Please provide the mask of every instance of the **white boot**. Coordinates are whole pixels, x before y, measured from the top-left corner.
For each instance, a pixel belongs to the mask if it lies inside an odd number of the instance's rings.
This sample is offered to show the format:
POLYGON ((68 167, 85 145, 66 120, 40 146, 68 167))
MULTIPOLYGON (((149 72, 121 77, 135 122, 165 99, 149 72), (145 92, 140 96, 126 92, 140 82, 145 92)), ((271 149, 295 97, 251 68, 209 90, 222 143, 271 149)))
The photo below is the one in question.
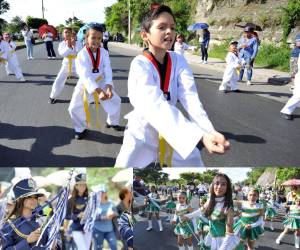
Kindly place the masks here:
POLYGON ((159 227, 159 231, 162 232, 163 230, 162 224, 161 220, 158 220, 159 227))
POLYGON ((278 237, 275 242, 276 242, 276 244, 280 245, 281 244, 281 240, 282 240, 285 234, 283 231, 278 237))
POLYGON ((188 250, 193 250, 193 244, 192 246, 188 246, 188 250))
POLYGON ((298 249, 300 248, 300 236, 295 235, 295 248, 298 249))
POLYGON ((148 228, 145 230, 149 231, 152 230, 152 220, 148 220, 148 228))
POLYGON ((247 82, 247 86, 248 86, 252 85, 251 81, 248 80, 247 82))
POLYGON ((273 231, 274 231, 274 229, 272 221, 270 221, 269 224, 270 224, 269 228, 273 231))
POLYGON ((168 215, 166 219, 166 221, 170 221, 170 214, 168 212, 168 215))
POLYGON ((178 246, 179 248, 179 250, 185 250, 185 246, 184 245, 182 246, 178 246))

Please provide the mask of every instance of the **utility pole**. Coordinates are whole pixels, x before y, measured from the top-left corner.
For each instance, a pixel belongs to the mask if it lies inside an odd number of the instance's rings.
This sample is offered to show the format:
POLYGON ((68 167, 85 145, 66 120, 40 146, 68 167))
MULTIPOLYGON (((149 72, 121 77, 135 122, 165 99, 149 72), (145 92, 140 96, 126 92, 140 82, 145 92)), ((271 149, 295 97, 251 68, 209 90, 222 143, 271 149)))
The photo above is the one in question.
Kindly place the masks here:
POLYGON ((42 0, 42 17, 44 20, 44 0, 42 0))
POLYGON ((128 43, 131 44, 131 7, 130 0, 128 0, 128 43))

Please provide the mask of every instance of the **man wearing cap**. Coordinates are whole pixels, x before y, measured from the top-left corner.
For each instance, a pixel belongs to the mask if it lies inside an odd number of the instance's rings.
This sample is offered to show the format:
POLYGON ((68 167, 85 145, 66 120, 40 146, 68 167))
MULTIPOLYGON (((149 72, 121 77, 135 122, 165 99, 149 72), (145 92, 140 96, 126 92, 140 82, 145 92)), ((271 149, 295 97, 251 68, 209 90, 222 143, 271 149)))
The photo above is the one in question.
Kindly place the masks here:
POLYGON ((12 189, 15 199, 15 206, 11 213, 7 217, 6 222, 1 231, 2 236, 1 243, 1 249, 6 250, 30 250, 33 248, 37 250, 45 249, 39 245, 44 245, 47 241, 47 234, 44 234, 38 247, 36 244, 40 237, 42 229, 41 226, 36 220, 36 215, 34 212, 38 204, 37 200, 42 194, 37 191, 35 183, 33 179, 23 179, 14 185, 12 189))
MULTIPOLYGON (((258 50, 258 43, 256 38, 252 36, 252 34, 253 28, 247 26, 247 27, 244 28, 244 33, 243 35, 238 42, 238 46, 240 57, 240 58, 244 59, 246 63, 247 75, 247 85, 249 86, 251 85, 252 73, 253 62, 257 54, 258 50)), ((242 81, 244 72, 244 68, 242 68, 240 72, 239 80, 242 81)))

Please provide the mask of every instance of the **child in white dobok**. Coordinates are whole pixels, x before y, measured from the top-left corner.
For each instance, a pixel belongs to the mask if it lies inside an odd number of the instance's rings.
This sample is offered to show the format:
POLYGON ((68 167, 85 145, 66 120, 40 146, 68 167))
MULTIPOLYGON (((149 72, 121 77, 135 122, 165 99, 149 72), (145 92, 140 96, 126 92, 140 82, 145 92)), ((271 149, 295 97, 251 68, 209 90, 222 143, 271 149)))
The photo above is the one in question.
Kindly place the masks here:
POLYGON ((58 49, 58 51, 59 55, 63 57, 62 65, 60 70, 53 84, 48 103, 53 104, 56 102, 56 98, 60 95, 63 90, 67 78, 73 74, 76 74, 75 61, 77 54, 81 49, 82 47, 81 43, 76 41, 76 37, 72 36, 72 32, 71 28, 66 27, 68 28, 64 28, 63 33, 64 41, 60 42, 58 49))
POLYGON ((100 47, 102 38, 103 29, 101 25, 96 23, 93 23, 86 32, 86 45, 78 54, 75 62, 77 74, 79 75, 79 80, 74 90, 70 104, 69 111, 75 131, 75 139, 82 139, 87 131, 87 127, 90 123, 90 119, 89 104, 94 102, 96 107, 97 124, 99 124, 98 116, 99 114, 98 105, 100 104, 108 115, 106 123, 106 127, 119 131, 123 129, 119 125, 119 120, 121 103, 121 99, 114 90, 112 78, 112 71, 108 53, 104 48, 100 47))
POLYGON ((16 50, 15 52, 17 46, 15 42, 13 41, 12 40, 9 33, 4 33, 3 36, 4 41, 7 42, 8 46, 8 50, 7 61, 5 66, 7 74, 8 75, 12 75, 14 74, 19 81, 24 82, 26 81, 23 75, 18 59, 16 52, 16 50))
POLYGON ((115 164, 116 167, 130 167, 143 168, 159 159, 161 165, 189 167, 203 166, 200 153, 197 146, 200 141, 211 152, 224 153, 229 145, 222 134, 215 131, 199 99, 192 72, 183 56, 169 50, 170 50, 175 39, 175 19, 170 8, 166 6, 161 6, 148 13, 143 22, 141 34, 143 40, 149 45, 149 49, 144 51, 143 55, 138 55, 131 63, 128 81, 128 95, 134 110, 126 116, 128 123, 124 136, 123 144, 115 164), (189 117, 185 117, 176 106, 178 100, 183 106, 189 117))
POLYGON ((239 58, 237 46, 238 42, 236 41, 231 41, 229 45, 229 51, 226 57, 226 66, 223 77, 221 85, 219 87, 219 91, 223 92, 225 93, 229 91, 234 92, 240 92, 240 91, 237 86, 237 82, 239 77, 239 71, 242 65, 242 60, 239 58))

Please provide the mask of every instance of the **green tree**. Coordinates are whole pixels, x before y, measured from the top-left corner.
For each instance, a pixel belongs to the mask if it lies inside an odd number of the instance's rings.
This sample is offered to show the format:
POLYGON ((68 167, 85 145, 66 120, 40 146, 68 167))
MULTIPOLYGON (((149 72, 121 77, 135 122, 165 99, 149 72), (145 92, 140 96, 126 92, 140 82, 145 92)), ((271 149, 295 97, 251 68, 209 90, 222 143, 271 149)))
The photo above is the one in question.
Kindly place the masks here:
POLYGON ((288 0, 288 2, 287 6, 282 8, 283 12, 282 20, 283 30, 283 37, 284 41, 286 41, 292 29, 295 28, 296 24, 300 19, 300 1, 298 0, 288 0))
POLYGON ((9 3, 5 0, 0 0, 0 15, 5 13, 6 12, 10 9, 10 7, 9 3))
POLYGON ((139 175, 145 182, 146 183, 153 183, 156 185, 164 184, 168 182, 168 174, 163 172, 161 171, 163 170, 152 168, 145 168, 143 169, 134 169, 134 174, 139 175))
POLYGON ((40 18, 35 18, 31 16, 27 16, 25 22, 30 28, 37 29, 43 25, 46 24, 48 24, 48 21, 46 19, 40 18))
POLYGON ((78 32, 78 31, 84 24, 84 22, 76 17, 76 16, 72 17, 71 17, 66 20, 65 19, 66 26, 70 27, 71 28, 77 32, 78 32))
POLYGON ((16 16, 12 18, 11 22, 7 25, 5 29, 8 31, 6 32, 13 33, 19 33, 23 28, 25 24, 25 23, 20 16, 16 16))
POLYGON ((292 168, 289 167, 285 168, 279 168, 276 173, 276 178, 278 182, 278 184, 280 184, 287 180, 295 178, 298 179, 300 178, 300 169, 298 168, 292 168))
POLYGON ((250 172, 247 173, 247 179, 245 181, 246 184, 254 185, 257 181, 259 177, 263 174, 266 168, 252 168, 250 172))

